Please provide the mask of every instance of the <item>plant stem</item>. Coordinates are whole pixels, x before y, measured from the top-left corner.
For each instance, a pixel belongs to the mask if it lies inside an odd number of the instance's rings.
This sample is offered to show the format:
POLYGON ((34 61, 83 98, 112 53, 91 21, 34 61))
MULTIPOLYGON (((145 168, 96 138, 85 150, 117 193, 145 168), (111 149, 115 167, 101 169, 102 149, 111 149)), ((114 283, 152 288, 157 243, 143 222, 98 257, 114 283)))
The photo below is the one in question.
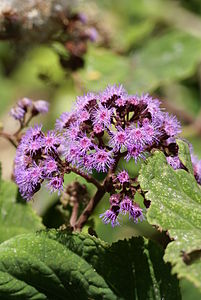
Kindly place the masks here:
POLYGON ((11 137, 13 136, 5 132, 0 132, 0 136, 6 139, 16 148, 17 148, 17 145, 13 137, 11 137))
POLYGON ((94 184, 97 188, 98 189, 102 187, 102 186, 96 179, 91 176, 84 173, 80 171, 76 168, 72 167, 70 167, 70 170, 76 174, 81 176, 82 177, 88 182, 94 184))
POLYGON ((82 228, 86 223, 91 214, 95 208, 96 206, 102 198, 106 192, 104 186, 100 186, 93 197, 91 199, 86 207, 75 224, 74 229, 74 230, 81 231, 82 228))
MULTIPOLYGON (((107 190, 107 186, 110 181, 111 177, 114 173, 117 167, 119 161, 121 157, 125 156, 126 152, 122 153, 118 153, 120 154, 116 157, 115 162, 111 169, 109 171, 103 183, 104 184, 101 184, 98 182, 92 177, 88 175, 84 174, 83 175, 87 175, 86 176, 82 176, 82 174, 79 174, 79 172, 76 168, 76 173, 80 175, 86 179, 89 183, 90 182, 97 186, 97 190, 94 196, 93 196, 84 210, 75 224, 74 229, 74 230, 81 231, 81 230, 86 223, 88 219, 94 210, 97 205, 105 194, 107 190)), ((73 172, 75 171, 73 170, 72 170, 73 172)))
POLYGON ((70 220, 70 225, 73 229, 74 227, 77 219, 79 207, 79 203, 76 201, 73 206, 73 208, 70 220))

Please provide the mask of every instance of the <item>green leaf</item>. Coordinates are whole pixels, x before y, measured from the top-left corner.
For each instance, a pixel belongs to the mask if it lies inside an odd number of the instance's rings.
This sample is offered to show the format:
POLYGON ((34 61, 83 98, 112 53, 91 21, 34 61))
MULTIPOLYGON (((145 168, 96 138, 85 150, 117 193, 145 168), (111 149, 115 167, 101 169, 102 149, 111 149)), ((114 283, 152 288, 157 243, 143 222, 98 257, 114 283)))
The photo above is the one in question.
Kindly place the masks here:
POLYGON ((164 86, 162 88, 163 95, 167 102, 167 103, 171 105, 171 102, 174 98, 174 103, 172 103, 175 106, 176 110, 185 111, 193 118, 194 117, 199 113, 200 106, 199 91, 196 87, 190 85, 190 86, 182 84, 178 82, 176 83, 171 83, 164 86))
POLYGON ((192 282, 201 289, 201 258, 201 190, 196 181, 193 175, 183 170, 178 170, 174 171, 167 163, 164 154, 160 152, 155 152, 153 156, 149 158, 147 163, 142 166, 140 173, 139 180, 141 187, 146 194, 146 199, 151 200, 151 205, 147 212, 147 219, 150 224, 158 226, 164 230, 168 230, 169 235, 173 240, 167 247, 165 254, 165 261, 170 261, 173 265, 173 272, 178 274, 178 278, 186 278, 192 282))
POLYGON ((166 84, 170 82, 182 80, 194 74, 198 63, 200 62, 201 40, 185 33, 174 31, 163 35, 162 37, 156 37, 148 42, 142 49, 135 53, 133 60, 133 72, 130 83, 132 89, 141 92, 158 88, 161 84, 166 84))
MULTIPOLYGON (((19 236, 4 243, 0 246, 0 271, 7 275, 12 276, 13 280, 6 283, 8 287, 6 295, 8 299, 16 299, 13 296, 13 286, 15 289, 15 283, 20 284, 18 292, 19 299, 94 299, 116 299, 116 297, 109 288, 104 280, 86 261, 75 254, 60 243, 48 237, 35 234, 28 234, 19 236)), ((4 285, 0 286, 0 296, 4 297, 4 285)), ((5 282, 4 276, 2 277, 5 282)))
POLYGON ((17 186, 12 182, 7 182, 1 181, 0 186, 0 242, 8 239, 13 236, 24 233, 33 232, 40 229, 43 229, 44 227, 41 222, 41 220, 36 214, 31 207, 30 203, 17 202, 18 193, 17 186))
POLYGON ((61 66, 59 62, 59 57, 57 53, 52 49, 48 46, 41 45, 43 46, 37 46, 28 51, 23 61, 16 70, 13 76, 13 78, 17 83, 18 88, 22 86, 25 91, 31 87, 43 88, 44 82, 39 78, 39 74, 43 73, 49 77, 52 83, 60 83, 63 81, 65 73, 61 66))
POLYGON ((157 246, 151 242, 147 243, 141 238, 133 238, 128 241, 119 241, 111 246, 97 238, 82 234, 63 232, 58 232, 54 229, 49 232, 42 232, 35 234, 25 234, 7 241, 0 245, 0 296, 4 299, 70 299, 74 300, 95 299, 126 299, 130 300, 135 299, 180 299, 180 294, 176 277, 170 275, 170 266, 164 263, 162 259, 163 251, 157 246))
POLYGON ((178 139, 177 142, 177 144, 179 148, 178 155, 182 163, 187 169, 191 174, 194 174, 191 158, 188 144, 187 143, 183 141, 178 139))
POLYGON ((108 84, 121 83, 126 83, 125 79, 128 75, 130 71, 130 63, 128 58, 115 54, 111 50, 107 50, 102 48, 97 49, 90 47, 85 57, 85 68, 79 71, 80 78, 83 82, 84 87, 88 90, 98 91, 102 88, 105 88, 108 84))

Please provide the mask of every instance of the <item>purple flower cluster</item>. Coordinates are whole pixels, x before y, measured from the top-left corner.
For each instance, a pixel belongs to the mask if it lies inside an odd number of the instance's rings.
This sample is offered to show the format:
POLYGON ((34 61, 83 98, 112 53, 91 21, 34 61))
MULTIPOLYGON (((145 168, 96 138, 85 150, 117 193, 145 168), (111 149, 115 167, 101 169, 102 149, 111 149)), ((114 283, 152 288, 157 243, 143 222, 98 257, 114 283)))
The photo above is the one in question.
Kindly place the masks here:
MULTIPOLYGON (((201 159, 200 161, 196 155, 195 157, 193 150, 193 146, 187 141, 186 141, 189 147, 191 159, 193 167, 194 172, 194 176, 198 184, 201 185, 201 159)), ((167 156, 166 158, 168 163, 174 170, 181 169, 185 169, 185 167, 180 160, 178 155, 177 151, 172 151, 176 153, 175 154, 174 156, 167 156)), ((170 143, 170 148, 175 144, 171 143, 170 143)))
MULTIPOLYGON (((40 188, 41 184, 45 179, 48 188, 52 191, 61 190, 64 182, 64 174, 73 171, 86 177, 94 171, 107 173, 105 179, 101 185, 105 192, 110 193, 110 208, 100 216, 104 223, 114 226, 119 224, 119 216, 127 214, 135 223, 143 219, 142 209, 133 200, 139 187, 135 178, 131 178, 125 169, 116 174, 116 170, 120 159, 136 162, 147 157, 152 150, 157 149, 161 150, 165 153, 168 163, 175 169, 180 167, 176 139, 182 128, 176 118, 163 111, 160 107, 160 101, 148 95, 129 95, 121 85, 108 86, 104 91, 97 94, 91 93, 78 97, 72 111, 63 113, 56 122, 55 130, 44 134, 39 126, 29 129, 23 137, 17 151, 15 163, 15 178, 23 197, 30 199, 40 188)), ((41 100, 31 103, 25 99, 21 100, 12 115, 19 120, 24 117, 22 110, 26 111, 30 106, 33 114, 46 112, 48 108, 45 102, 41 100)), ((200 173, 200 165, 196 162, 196 174, 200 173)))
POLYGON ((78 97, 73 110, 62 114, 56 123, 56 129, 63 135, 64 139, 65 158, 71 164, 87 172, 91 172, 95 169, 98 172, 106 172, 114 166, 116 162, 116 157, 123 156, 128 161, 133 158, 136 163, 141 158, 145 158, 147 154, 155 147, 159 148, 162 145, 168 144, 168 139, 175 140, 175 137, 181 132, 181 127, 176 118, 161 110, 159 101, 146 94, 141 96, 135 95, 129 95, 121 85, 117 86, 109 86, 102 92, 98 94, 91 93, 78 97))
POLYGON ((20 192, 25 199, 29 200, 41 187, 41 183, 45 180, 48 182, 47 187, 52 191, 61 190, 63 185, 63 175, 61 170, 63 170, 61 166, 62 163, 59 157, 57 150, 61 142, 60 138, 56 134, 54 131, 50 131, 45 135, 42 131, 42 126, 35 126, 34 128, 30 128, 22 138, 17 150, 15 162, 15 168, 14 172, 16 183, 18 184, 20 192))
POLYGON ((195 155, 191 153, 191 158, 193 166, 194 171, 194 175, 199 185, 200 184, 201 186, 201 160, 198 159, 196 155, 195 157, 195 155))
POLYGON ((10 114, 13 118, 20 121, 20 122, 24 122, 24 120, 25 116, 28 111, 34 116, 40 113, 43 114, 43 113, 47 113, 49 108, 49 103, 46 101, 42 100, 32 101, 31 99, 27 98, 23 98, 18 101, 16 106, 11 109, 10 114))
MULTIPOLYGON (((86 172, 91 172, 95 169, 98 172, 107 172, 114 167, 118 158, 122 156, 128 161, 132 158, 136 163, 140 158, 144 159, 149 152, 154 148, 166 147, 170 144, 176 143, 175 139, 181 131, 181 127, 176 118, 161 110, 159 101, 147 95, 128 95, 123 86, 109 86, 102 92, 98 94, 89 93, 81 97, 78 97, 74 108, 71 113, 66 112, 62 114, 56 123, 56 128, 64 137, 64 153, 66 161, 76 167, 86 172)), ((128 213, 130 218, 136 222, 143 219, 142 209, 137 204, 132 202, 135 193, 134 189, 130 196, 126 195, 125 184, 131 192, 131 184, 128 173, 125 171, 120 172, 115 180, 120 186, 121 191, 119 193, 118 203, 112 203, 109 210, 108 210, 100 216, 106 224, 110 223, 114 226, 119 224, 118 215, 128 213)), ((172 166, 172 164, 170 155, 169 162, 172 166)), ((116 184, 113 180, 113 189, 116 184)), ((114 198, 112 194, 111 198, 114 198)))
POLYGON ((111 223, 112 227, 119 225, 119 215, 124 215, 128 214, 130 219, 132 219, 136 224, 139 220, 141 221, 144 219, 143 212, 137 203, 132 200, 135 196, 138 186, 136 186, 135 179, 131 179, 127 171, 124 170, 112 176, 112 182, 113 188, 116 192, 115 194, 111 194, 110 199, 110 208, 104 213, 100 215, 100 216, 105 224, 111 223))
POLYGON ((121 180, 119 180, 119 176, 122 172, 123 173, 127 174, 128 178, 128 180, 124 181, 121 187, 122 191, 116 194, 112 194, 110 197, 110 208, 100 215, 100 217, 103 221, 106 225, 107 224, 111 223, 112 227, 113 227, 120 224, 118 219, 119 215, 124 215, 128 214, 129 215, 129 219, 131 219, 136 223, 137 223, 139 219, 141 222, 144 218, 142 210, 137 203, 135 203, 132 199, 134 196, 135 191, 132 188, 132 181, 129 177, 127 172, 125 171, 120 172, 117 177, 121 185, 121 180), (128 193, 126 189, 126 187, 131 189, 129 191, 129 196, 125 195, 128 193), (125 181, 128 184, 125 186, 125 181))

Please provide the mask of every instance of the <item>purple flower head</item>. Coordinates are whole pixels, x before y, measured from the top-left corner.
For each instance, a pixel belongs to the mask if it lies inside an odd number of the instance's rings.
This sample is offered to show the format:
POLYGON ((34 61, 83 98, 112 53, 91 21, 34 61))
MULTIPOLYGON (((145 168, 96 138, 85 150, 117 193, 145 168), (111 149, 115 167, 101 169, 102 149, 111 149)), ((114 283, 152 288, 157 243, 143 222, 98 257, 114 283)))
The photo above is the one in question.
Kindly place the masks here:
POLYGON ((90 116, 90 114, 86 109, 82 109, 84 110, 81 110, 78 117, 79 117, 80 122, 83 122, 89 120, 90 116))
POLYGON ((95 134, 99 134, 103 132, 104 130, 104 128, 102 124, 98 123, 96 123, 93 127, 94 132, 95 134))
POLYGON ((114 205, 118 205, 120 201, 120 194, 119 193, 117 194, 113 194, 110 196, 110 200, 108 201, 110 201, 110 205, 113 206, 114 205))
POLYGON ((118 212, 116 212, 111 209, 108 210, 102 214, 101 213, 100 217, 105 224, 107 224, 111 223, 112 227, 114 227, 118 225, 119 225, 118 218, 117 220, 118 214, 118 212))
POLYGON ((130 128, 129 133, 128 142, 130 145, 130 146, 132 145, 137 147, 138 146, 144 146, 146 142, 145 134, 144 132, 144 128, 142 127, 138 127, 136 128, 130 128))
POLYGON ((134 146, 132 147, 131 145, 131 149, 129 146, 128 148, 128 152, 126 156, 125 157, 125 158, 127 162, 132 158, 136 161, 134 162, 137 163, 137 162, 140 158, 145 159, 145 157, 144 152, 143 154, 144 149, 140 144, 139 146, 138 145, 134 146))
POLYGON ((201 160, 199 161, 198 162, 194 167, 195 177, 198 183, 201 184, 201 160))
POLYGON ((32 167, 28 168, 27 171, 29 172, 30 180, 31 184, 34 186, 36 186, 41 180, 43 178, 42 173, 42 168, 35 163, 34 163, 32 167))
POLYGON ((128 213, 130 213, 130 212, 132 209, 133 204, 131 199, 130 198, 126 196, 121 202, 120 205, 120 213, 124 215, 128 213))
POLYGON ((141 101, 147 105, 147 111, 151 114, 152 118, 157 117, 157 115, 161 113, 160 106, 161 102, 157 99, 153 99, 149 94, 145 94, 140 97, 140 101, 141 101))
POLYGON ((83 136, 82 137, 78 139, 78 145, 80 149, 79 148, 80 152, 81 153, 86 153, 90 148, 93 145, 91 139, 89 138, 85 135, 83 136))
POLYGON ((87 22, 87 18, 86 14, 82 13, 79 13, 78 16, 80 21, 84 24, 88 23, 87 22))
POLYGON ((57 135, 55 131, 51 130, 53 131, 48 131, 47 133, 42 140, 42 145, 44 148, 45 153, 48 153, 50 151, 56 151, 56 150, 60 144, 61 142, 61 141, 57 135))
POLYGON ((174 157, 170 156, 166 158, 169 165, 172 166, 173 169, 175 170, 181 168, 181 164, 180 160, 178 156, 174 157))
POLYGON ((23 120, 26 112, 25 111, 22 107, 18 106, 14 107, 10 110, 10 115, 15 119, 21 121, 23 120))
POLYGON ((71 123, 69 126, 69 128, 65 131, 63 135, 66 140, 67 138, 67 141, 71 141, 69 142, 76 140, 78 138, 80 131, 81 133, 80 126, 79 122, 73 122, 75 123, 71 123))
MULTIPOLYGON (((61 186, 52 181, 59 172, 58 164, 61 162, 59 155, 57 151, 57 146, 59 141, 54 131, 48 132, 46 136, 41 130, 42 126, 35 125, 34 127, 29 129, 22 138, 20 143, 17 149, 15 163, 15 167, 14 172, 16 183, 18 184, 20 192, 25 199, 30 200, 36 192, 40 189, 41 185, 44 180, 49 180, 51 189, 56 191, 56 189, 61 190, 61 186)), ((61 182, 63 180, 63 176, 59 176, 61 182)))
MULTIPOLYGON (((132 202, 136 191, 133 180, 129 178, 128 173, 124 170, 115 175, 119 161, 122 157, 128 161, 132 158, 136 163, 140 159, 144 159, 158 148, 164 152, 170 165, 174 168, 180 167, 174 145, 168 144, 170 139, 175 140, 181 129, 176 117, 171 116, 161 110, 159 100, 153 98, 148 94, 140 96, 136 95, 128 95, 122 85, 111 85, 98 94, 91 93, 78 97, 72 112, 64 112, 56 122, 56 131, 50 131, 44 134, 40 125, 28 130, 22 138, 18 148, 15 163, 15 176, 21 192, 27 199, 31 198, 40 187, 43 181, 47 182, 47 186, 51 191, 62 190, 64 178, 64 174, 73 171, 83 174, 96 172, 109 172, 101 184, 105 185, 105 190, 112 194, 110 198, 110 208, 102 216, 103 222, 118 225, 118 213, 127 214, 136 222, 143 218, 142 209, 132 202)), ((39 100, 32 103, 24 98, 18 102, 18 111, 13 111, 13 115, 20 120, 24 117, 27 107, 31 106, 33 114, 47 112, 48 108, 47 102, 39 100)), ((194 165, 195 176, 199 182, 201 176, 200 166, 197 161, 194 165)))
POLYGON ((36 125, 32 128, 31 128, 26 132, 21 141, 20 148, 24 147, 23 148, 24 153, 27 154, 33 155, 40 151, 42 148, 42 139, 44 134, 43 134, 41 130, 41 126, 38 126, 36 125))
POLYGON ((129 182, 129 176, 128 171, 127 173, 124 169, 123 171, 119 172, 117 176, 118 179, 121 184, 123 184, 127 182, 129 182))
POLYGON ((127 103, 127 95, 123 95, 119 97, 115 100, 115 105, 118 107, 124 107, 127 103))
POLYGON ((101 94, 100 92, 99 98, 100 96, 100 100, 102 104, 106 104, 109 100, 115 97, 116 99, 121 97, 127 95, 127 93, 125 89, 124 89, 122 85, 109 85, 101 94))
POLYGON ((193 149, 191 150, 190 148, 191 160, 193 165, 196 165, 199 161, 198 157, 197 156, 193 154, 193 149))
POLYGON ((117 131, 110 131, 111 138, 109 142, 109 145, 114 148, 115 151, 122 150, 120 149, 125 149, 128 138, 128 133, 125 129, 124 131, 120 126, 117 126, 117 131))
POLYGON ((75 106, 75 110, 79 111, 83 109, 90 109, 96 104, 96 100, 97 98, 96 94, 92 93, 87 93, 87 94, 82 96, 78 96, 76 102, 75 106))
POLYGON ((61 114, 59 118, 59 119, 56 120, 55 128, 60 131, 61 131, 65 128, 68 128, 72 120, 72 114, 67 112, 65 112, 61 114))
POLYGON ((59 191, 59 194, 63 189, 63 177, 56 177, 58 176, 54 177, 51 179, 49 181, 47 185, 48 189, 50 189, 51 192, 59 191))
POLYGON ((71 143, 68 145, 68 149, 67 147, 65 155, 66 157, 66 161, 69 161, 67 162, 74 164, 72 165, 76 165, 76 164, 82 156, 80 154, 80 150, 79 146, 75 143, 71 143))
POLYGON ((33 113, 36 114, 40 113, 43 114, 47 113, 49 109, 49 103, 47 101, 41 100, 36 100, 38 101, 34 101, 33 104, 33 113))
POLYGON ((17 105, 24 109, 27 110, 27 108, 32 106, 32 100, 28 98, 24 97, 25 98, 20 99, 17 104, 19 104, 17 105))
POLYGON ((142 210, 138 205, 138 203, 137 205, 136 203, 132 205, 130 209, 129 216, 129 218, 132 218, 135 223, 137 223, 139 219, 141 222, 144 218, 142 210))
POLYGON ((168 114, 169 113, 164 113, 163 126, 166 133, 169 137, 177 136, 181 131, 181 126, 176 117, 168 114))
POLYGON ((160 138, 161 134, 161 130, 157 123, 154 122, 156 121, 150 122, 146 120, 143 122, 143 126, 144 142, 145 144, 150 145, 154 143, 154 142, 158 142, 158 141, 160 138))
POLYGON ((57 163, 54 158, 49 157, 44 163, 43 170, 44 176, 47 177, 51 176, 52 174, 53 173, 58 171, 58 167, 57 163))
POLYGON ((111 168, 114 162, 114 159, 112 157, 112 153, 111 151, 107 151, 103 149, 96 148, 96 152, 93 154, 93 158, 92 160, 94 169, 95 169, 99 172, 107 172, 108 169, 111 168))
POLYGON ((191 148, 190 147, 191 157, 192 162, 194 173, 195 179, 197 180, 198 184, 200 184, 201 186, 201 160, 199 160, 197 156, 196 156, 192 153, 193 149, 191 148))
POLYGON ((27 131, 27 135, 30 131, 30 137, 34 139, 39 137, 43 137, 44 135, 44 133, 42 131, 42 125, 36 125, 38 124, 34 125, 34 127, 32 127, 27 131))
POLYGON ((36 179, 33 185, 33 183, 29 170, 25 170, 21 169, 22 170, 18 170, 17 174, 15 174, 15 176, 16 182, 19 187, 19 190, 23 198, 27 200, 31 200, 31 199, 34 195, 40 188, 40 183, 39 181, 36 185, 36 179))
POLYGON ((175 118, 168 117, 160 108, 160 101, 151 97, 147 94, 142 96, 134 95, 129 96, 122 85, 113 85, 108 87, 102 92, 97 95, 93 93, 89 93, 83 96, 77 98, 76 104, 72 112, 62 114, 56 124, 57 129, 63 137, 63 145, 65 155, 68 162, 79 168, 91 171, 93 167, 99 172, 106 172, 114 163, 116 157, 120 154, 128 161, 132 158, 137 162, 140 158, 145 159, 147 154, 149 153, 159 145, 166 145, 166 140, 171 137, 175 138, 179 130, 179 125, 175 118), (177 126, 172 131, 173 123, 177 126))
POLYGON ((92 159, 92 155, 84 154, 81 156, 80 155, 77 161, 76 166, 80 168, 84 173, 92 173, 93 168, 92 159))
POLYGON ((110 109, 103 107, 105 106, 99 105, 99 107, 93 111, 92 117, 93 119, 93 123, 94 125, 98 124, 102 124, 104 126, 109 127, 111 124, 111 120, 113 112, 113 111, 114 110, 110 109))
POLYGON ((136 95, 131 95, 127 97, 127 103, 129 103, 131 105, 135 106, 139 105, 140 101, 139 97, 136 95))

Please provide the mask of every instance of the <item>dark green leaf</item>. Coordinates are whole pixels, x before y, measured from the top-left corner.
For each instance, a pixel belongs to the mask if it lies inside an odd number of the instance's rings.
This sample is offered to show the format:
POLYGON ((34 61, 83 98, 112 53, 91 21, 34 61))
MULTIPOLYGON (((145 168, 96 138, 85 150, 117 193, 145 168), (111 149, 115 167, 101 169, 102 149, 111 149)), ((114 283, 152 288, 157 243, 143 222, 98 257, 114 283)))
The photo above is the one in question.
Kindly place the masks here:
POLYGON ((1 244, 0 249, 0 272, 1 276, 0 295, 0 299, 56 299, 70 299, 74 300, 95 299, 117 299, 116 295, 112 292, 105 281, 87 261, 83 258, 74 253, 61 243, 51 238, 45 234, 27 234, 19 236, 1 244), (18 288, 16 293, 16 285, 18 288))
POLYGON ((115 293, 119 297, 125 299, 160 299, 164 296, 164 299, 180 299, 176 278, 170 276, 170 266, 164 263, 162 259, 163 251, 153 243, 148 244, 141 238, 133 238, 128 241, 124 240, 113 244, 111 246, 97 238, 82 234, 67 234, 55 231, 51 231, 47 233, 42 232, 41 235, 49 236, 49 237, 58 241, 75 253, 83 258, 95 268, 98 273, 103 277, 109 286, 115 293), (172 290, 171 294, 169 290, 170 286, 172 290), (146 287, 143 283, 146 282, 146 287), (160 273, 163 275, 160 277, 160 273))
POLYGON ((170 275, 170 266, 162 261, 163 251, 157 246, 151 242, 147 243, 141 238, 133 238, 128 241, 119 241, 111 246, 97 238, 84 234, 74 234, 66 232, 57 232, 55 229, 48 232, 42 232, 35 234, 25 234, 17 237, 5 242, 0 245, 0 297, 4 299, 70 299, 74 300, 95 299, 126 299, 130 300, 135 299, 174 299, 180 299, 180 294, 176 277, 170 275))

